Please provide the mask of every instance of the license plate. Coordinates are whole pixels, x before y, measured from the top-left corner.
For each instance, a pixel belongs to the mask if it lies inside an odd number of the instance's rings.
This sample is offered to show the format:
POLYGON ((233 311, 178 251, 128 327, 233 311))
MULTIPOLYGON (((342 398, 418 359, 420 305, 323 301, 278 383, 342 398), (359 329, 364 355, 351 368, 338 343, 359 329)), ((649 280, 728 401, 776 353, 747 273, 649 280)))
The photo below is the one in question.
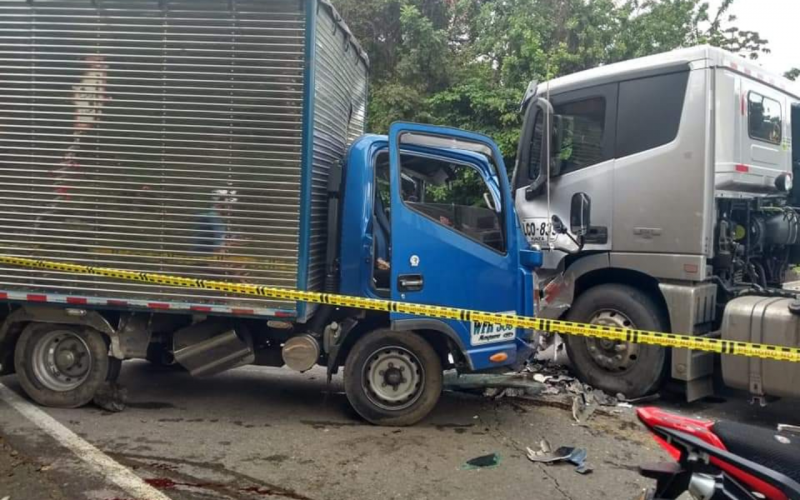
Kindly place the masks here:
MULTIPOLYGON (((503 325, 484 322, 471 322, 471 346, 502 342, 513 340, 516 334, 516 327, 509 325, 503 325)), ((515 311, 509 311, 501 314, 515 314, 515 311)))
POLYGON ((532 218, 524 219, 522 223, 523 232, 530 243, 546 243, 553 237, 552 224, 547 218, 532 218))

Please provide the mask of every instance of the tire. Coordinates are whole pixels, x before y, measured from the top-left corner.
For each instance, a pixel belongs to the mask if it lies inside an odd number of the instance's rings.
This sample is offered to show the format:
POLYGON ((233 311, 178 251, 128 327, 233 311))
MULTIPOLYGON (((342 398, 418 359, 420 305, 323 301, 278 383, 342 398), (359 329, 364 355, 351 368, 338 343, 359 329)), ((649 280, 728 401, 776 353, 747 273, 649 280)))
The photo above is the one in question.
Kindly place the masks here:
MULTIPOLYGON (((648 345, 608 341, 567 334, 565 341, 569 358, 576 373, 583 382, 611 394, 622 394, 629 398, 641 397, 656 391, 665 377, 667 352, 664 348, 648 345)), ((609 326, 619 326, 659 332, 666 331, 668 327, 664 312, 649 294, 631 286, 618 284, 606 284, 591 288, 579 296, 568 313, 567 320, 575 322, 605 324, 609 326)))
POLYGON ((28 396, 36 402, 45 406, 63 408, 74 408, 82 406, 90 402, 99 388, 108 381, 113 381, 119 374, 120 361, 109 357, 107 344, 102 334, 95 330, 81 326, 38 323, 31 323, 22 333, 17 343, 15 351, 15 367, 20 384, 28 396), (51 347, 55 354, 50 355, 51 347))
POLYGON ((440 358, 431 345, 416 333, 385 330, 377 330, 366 335, 358 340, 349 353, 345 363, 344 376, 345 391, 348 399, 357 413, 370 423, 387 426, 406 426, 415 424, 427 416, 436 405, 441 394, 443 373, 440 358))
POLYGON ((109 368, 106 380, 108 382, 117 382, 119 378, 121 372, 122 360, 109 356, 109 368))

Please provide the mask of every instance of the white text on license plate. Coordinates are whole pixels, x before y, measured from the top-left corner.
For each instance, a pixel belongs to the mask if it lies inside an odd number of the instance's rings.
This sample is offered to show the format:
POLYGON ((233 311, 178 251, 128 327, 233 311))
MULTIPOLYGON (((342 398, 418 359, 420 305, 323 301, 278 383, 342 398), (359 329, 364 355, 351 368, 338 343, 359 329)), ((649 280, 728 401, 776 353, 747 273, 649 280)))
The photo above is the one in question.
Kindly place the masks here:
MULTIPOLYGON (((470 332, 471 336, 471 345, 475 346, 485 344, 510 341, 514 339, 516 332, 516 327, 509 325, 503 325, 481 322, 472 322, 470 332)), ((502 314, 515 314, 514 310, 502 314)))
POLYGON ((529 218, 523 220, 522 224, 523 232, 528 241, 538 243, 543 243, 548 241, 548 238, 552 238, 553 234, 552 229, 552 225, 547 218, 529 218))

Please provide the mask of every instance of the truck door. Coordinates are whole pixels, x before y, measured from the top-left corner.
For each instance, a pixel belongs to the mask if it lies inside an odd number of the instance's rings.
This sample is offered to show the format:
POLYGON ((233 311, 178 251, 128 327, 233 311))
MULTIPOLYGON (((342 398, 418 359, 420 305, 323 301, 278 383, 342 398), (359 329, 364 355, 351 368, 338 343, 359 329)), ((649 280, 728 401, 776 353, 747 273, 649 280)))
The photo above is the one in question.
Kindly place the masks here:
MULTIPOLYGON (((496 145, 486 137, 454 129, 414 124, 396 123, 391 128, 389 137, 392 215, 391 295, 394 300, 496 312, 521 312, 521 299, 518 239, 508 183, 501 155, 496 145)), ((400 329, 433 329, 445 333, 467 353, 472 368, 479 369, 514 362, 516 354, 516 329, 501 325, 485 325, 453 320, 437 320, 392 313, 393 327, 400 329), (502 361, 492 362, 488 358, 503 351, 507 354, 502 361)))
MULTIPOLYGON (((609 250, 611 246, 610 234, 612 221, 614 149, 614 141, 616 122, 617 84, 610 84, 553 95, 550 100, 554 110, 552 130, 549 197, 546 185, 532 195, 526 192, 527 188, 540 175, 547 175, 543 151, 544 114, 542 110, 530 117, 532 123, 525 125, 534 129, 527 134, 528 142, 522 146, 529 149, 519 157, 528 164, 519 166, 516 175, 516 202, 524 233, 529 242, 545 247, 552 238, 550 214, 557 215, 565 222, 569 221, 571 200, 575 193, 585 193, 592 200, 592 226, 586 238, 586 250, 609 250)), ((545 252, 545 268, 554 268, 564 254, 555 252, 545 252)))

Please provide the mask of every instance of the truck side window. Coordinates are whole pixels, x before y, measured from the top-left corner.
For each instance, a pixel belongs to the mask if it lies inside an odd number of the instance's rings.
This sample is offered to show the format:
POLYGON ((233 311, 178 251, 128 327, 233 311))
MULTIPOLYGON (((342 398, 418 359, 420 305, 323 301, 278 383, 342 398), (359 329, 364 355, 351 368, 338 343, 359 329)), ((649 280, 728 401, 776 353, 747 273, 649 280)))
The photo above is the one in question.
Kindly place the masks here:
POLYGON ((658 147, 671 142, 676 138, 679 130, 690 71, 681 71, 673 73, 621 82, 619 88, 616 141, 615 150, 617 159, 658 147))
POLYGON ((748 92, 748 128, 750 137, 754 139, 778 145, 782 139, 782 122, 781 105, 776 101, 755 92, 748 92))
MULTIPOLYGON (((554 128, 553 145, 550 152, 553 159, 560 162, 561 174, 575 171, 608 160, 603 150, 603 140, 605 129, 606 100, 602 97, 591 97, 591 98, 555 105, 553 120, 554 128)), ((535 179, 541 168, 542 135, 544 131, 542 114, 540 112, 536 119, 530 150, 529 174, 531 179, 535 179)))
POLYGON ((505 252, 504 233, 502 223, 502 213, 498 210, 499 201, 492 197, 491 191, 477 170, 468 165, 440 160, 428 157, 409 155, 401 155, 401 187, 402 199, 409 208, 444 226, 452 229, 477 242, 500 252, 505 252))

